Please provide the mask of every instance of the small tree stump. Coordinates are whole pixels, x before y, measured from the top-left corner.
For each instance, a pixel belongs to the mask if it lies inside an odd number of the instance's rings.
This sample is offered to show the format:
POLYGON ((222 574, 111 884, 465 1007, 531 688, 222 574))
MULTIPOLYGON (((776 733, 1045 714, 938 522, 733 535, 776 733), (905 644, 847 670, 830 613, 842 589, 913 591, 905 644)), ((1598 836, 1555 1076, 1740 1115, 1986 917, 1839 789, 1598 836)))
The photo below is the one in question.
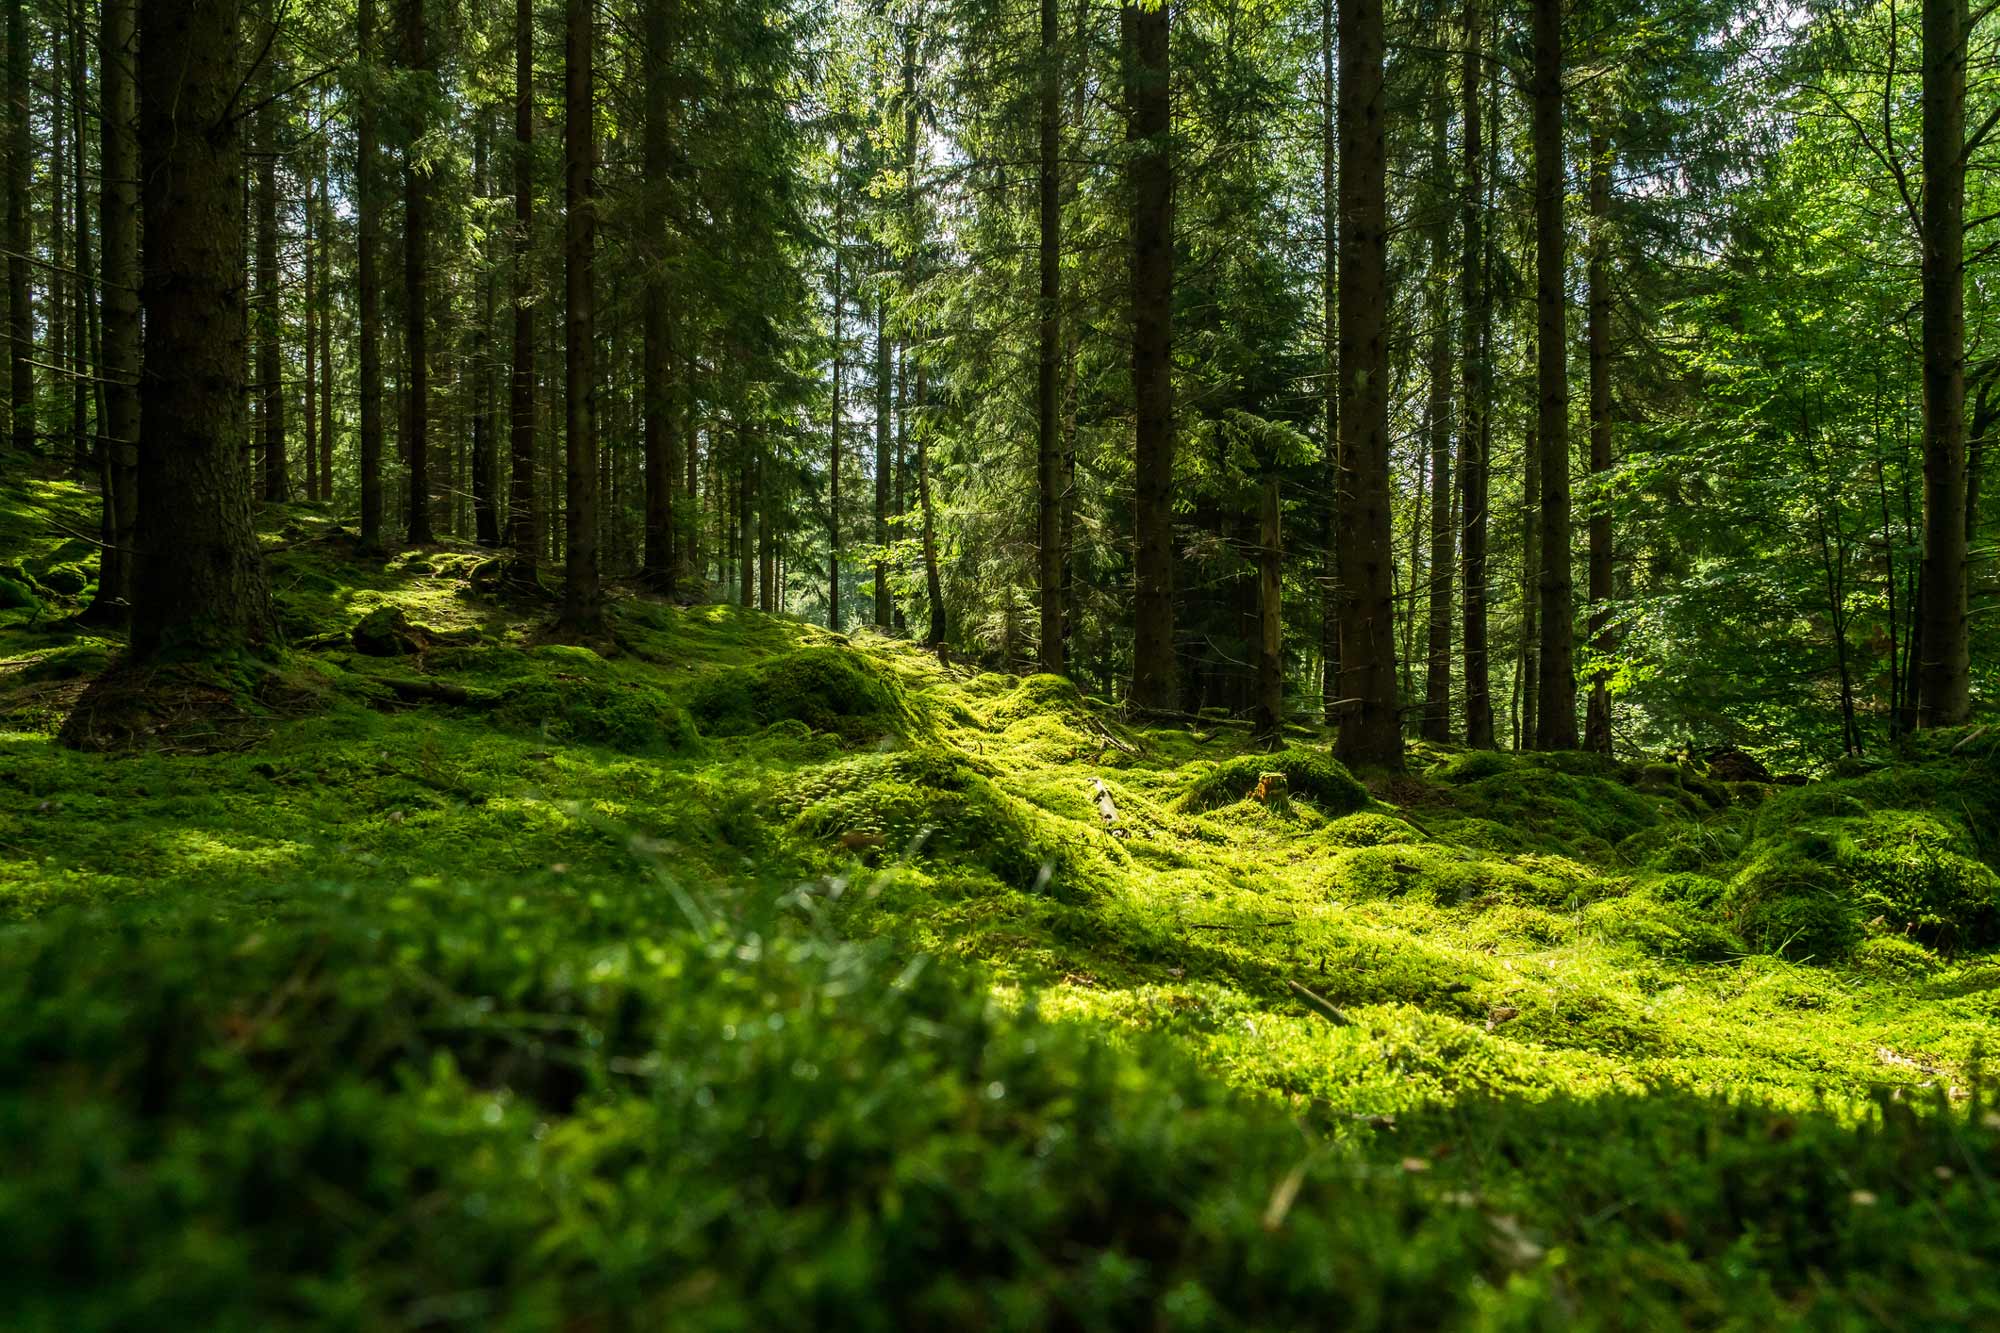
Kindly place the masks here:
POLYGON ((1288 779, 1285 774, 1278 772, 1265 772, 1260 774, 1257 785, 1251 794, 1253 799, 1278 812, 1288 811, 1290 807, 1288 779))

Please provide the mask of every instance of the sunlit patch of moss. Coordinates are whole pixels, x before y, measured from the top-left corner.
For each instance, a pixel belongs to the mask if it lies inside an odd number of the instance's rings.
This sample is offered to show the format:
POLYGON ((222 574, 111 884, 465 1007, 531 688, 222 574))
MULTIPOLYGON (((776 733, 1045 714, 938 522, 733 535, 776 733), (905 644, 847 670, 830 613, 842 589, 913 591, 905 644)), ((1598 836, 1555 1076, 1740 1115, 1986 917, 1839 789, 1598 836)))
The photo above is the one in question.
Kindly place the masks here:
POLYGON ((1372 801, 1366 789, 1330 756, 1299 749, 1283 749, 1274 753, 1245 755, 1196 769, 1178 806, 1193 813, 1209 810, 1244 799, 1257 789, 1265 773, 1279 773, 1285 780, 1291 798, 1311 802, 1323 815, 1342 815, 1363 809, 1372 801))
POLYGON ((817 731, 831 732, 858 743, 909 730, 913 717, 890 678, 868 658, 851 650, 825 646, 804 648, 748 666, 717 672, 699 682, 689 696, 688 707, 706 735, 743 735, 783 719, 797 719, 817 731))

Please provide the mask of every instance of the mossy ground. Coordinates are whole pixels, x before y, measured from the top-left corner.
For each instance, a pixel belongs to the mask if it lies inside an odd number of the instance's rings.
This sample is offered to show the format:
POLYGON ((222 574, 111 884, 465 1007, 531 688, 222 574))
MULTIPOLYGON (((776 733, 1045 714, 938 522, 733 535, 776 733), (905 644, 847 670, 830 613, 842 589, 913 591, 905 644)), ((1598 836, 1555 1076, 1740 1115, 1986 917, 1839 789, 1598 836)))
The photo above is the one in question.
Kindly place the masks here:
POLYGON ((1800 789, 1720 784, 1689 768, 1414 748, 1408 776, 1347 775, 1310 741, 1264 755, 1226 729, 1129 728, 1058 680, 948 669, 910 645, 741 611, 621 598, 602 641, 549 641, 545 612, 479 591, 479 551, 449 546, 362 563, 327 518, 306 508, 267 516, 274 586, 293 651, 212 673, 210 705, 116 753, 59 746, 53 736, 119 645, 68 620, 89 591, 47 571, 88 562, 89 503, 65 484, 0 488, 0 573, 28 595, 0 598, 0 1053, 0 1225, 18 1244, 0 1285, 24 1327, 941 1325, 1494 1327, 1979 1326, 2000 1317, 1999 1121, 1982 1105, 1976 1056, 2000 1031, 1994 901, 2000 734, 1959 732, 1800 789), (360 653, 349 631, 385 607, 424 630, 411 653, 360 653), (1287 774, 1288 802, 1251 799, 1263 772, 1287 774), (1094 778, 1117 805, 1118 829, 1101 825, 1094 778))

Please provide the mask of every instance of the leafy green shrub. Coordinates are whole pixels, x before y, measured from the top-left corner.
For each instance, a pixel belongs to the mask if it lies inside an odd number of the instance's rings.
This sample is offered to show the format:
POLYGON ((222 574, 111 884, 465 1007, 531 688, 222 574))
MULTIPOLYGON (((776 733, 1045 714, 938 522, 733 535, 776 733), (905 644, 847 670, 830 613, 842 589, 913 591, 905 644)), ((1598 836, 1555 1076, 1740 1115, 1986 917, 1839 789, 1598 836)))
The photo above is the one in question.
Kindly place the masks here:
POLYGON ((1722 905, 1728 919, 1751 949, 1790 958, 1825 962, 1844 956, 1862 937, 1862 921, 1855 896, 1832 863, 1837 849, 1823 837, 1803 836, 1767 846, 1732 882, 1722 905))
POLYGON ((877 739, 904 729, 906 712, 895 688, 869 659, 851 650, 828 646, 804 648, 748 666, 721 671, 700 682, 690 694, 689 709, 706 735, 744 735, 783 719, 797 719, 817 731, 832 732, 851 742, 877 739))
POLYGON ((1286 777, 1291 797, 1311 802, 1323 815, 1340 815, 1364 809, 1371 800, 1366 788, 1335 760, 1323 754, 1288 748, 1266 755, 1244 756, 1200 767, 1176 806, 1183 811, 1200 813, 1248 798, 1265 772, 1280 772, 1286 777))

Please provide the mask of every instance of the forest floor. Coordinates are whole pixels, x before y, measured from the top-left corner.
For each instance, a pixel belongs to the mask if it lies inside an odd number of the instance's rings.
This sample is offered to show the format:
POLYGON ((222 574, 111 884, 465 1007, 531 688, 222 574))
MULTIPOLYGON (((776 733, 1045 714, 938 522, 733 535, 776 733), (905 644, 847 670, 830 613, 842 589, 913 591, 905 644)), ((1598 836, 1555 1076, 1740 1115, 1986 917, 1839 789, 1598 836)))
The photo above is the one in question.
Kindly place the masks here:
POLYGON ((0 1065, 0 1292, 15 1327, 1451 1327, 1991 1327, 2000 1317, 2000 1123, 1978 1065, 2000 1029, 2000 728, 1929 734, 1894 758, 1847 762, 1807 785, 1728 781, 1692 765, 1413 747, 1408 776, 1349 775, 1306 730, 1273 754, 1227 723, 1136 727, 1058 678, 983 674, 866 630, 845 636, 752 611, 621 596, 601 641, 551 641, 547 608, 498 599, 483 552, 450 544, 361 562, 344 532, 307 506, 266 515, 273 584, 290 648, 280 659, 161 670, 140 702, 91 690, 120 647, 71 619, 89 594, 93 500, 65 483, 16 481, 0 496, 0 1065))

